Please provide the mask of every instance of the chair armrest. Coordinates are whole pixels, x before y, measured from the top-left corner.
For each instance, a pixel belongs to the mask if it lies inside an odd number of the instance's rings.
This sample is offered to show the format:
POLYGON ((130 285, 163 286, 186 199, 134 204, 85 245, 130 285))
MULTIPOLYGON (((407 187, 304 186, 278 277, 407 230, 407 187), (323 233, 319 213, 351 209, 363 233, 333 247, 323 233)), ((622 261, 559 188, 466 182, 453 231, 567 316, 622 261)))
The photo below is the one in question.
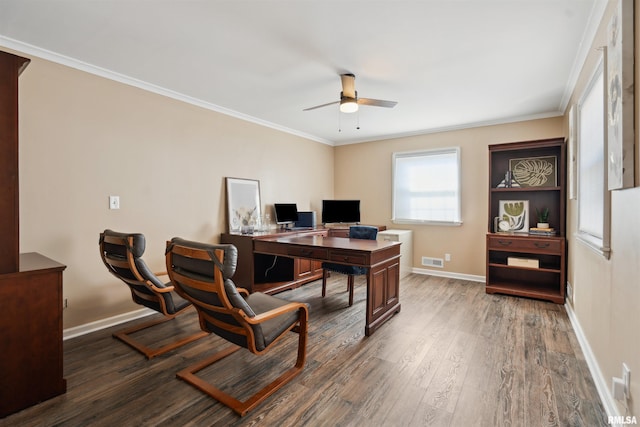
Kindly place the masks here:
POLYGON ((174 291, 174 286, 172 285, 168 286, 164 288, 159 288, 156 286, 152 284, 150 286, 153 291, 159 293, 168 293, 174 291))
POLYGON ((248 296, 249 294, 248 290, 247 290, 244 288, 236 288, 239 294, 243 295, 244 296, 248 296))
MULTIPOLYGON (((249 317, 245 315, 245 319, 247 323, 254 324, 259 324, 266 321, 279 316, 286 313, 294 311, 301 310, 308 319, 308 309, 306 305, 307 304, 292 302, 280 307, 260 314, 253 317, 249 317)), ((241 311, 243 314, 245 313, 241 311)))
MULTIPOLYGON (((174 291, 174 288, 173 284, 168 286, 164 288, 159 288, 152 284, 148 283, 148 284, 155 292, 162 293, 166 293, 174 291)), ((152 273, 156 276, 169 276, 167 271, 163 271, 161 272, 154 272, 152 273)))

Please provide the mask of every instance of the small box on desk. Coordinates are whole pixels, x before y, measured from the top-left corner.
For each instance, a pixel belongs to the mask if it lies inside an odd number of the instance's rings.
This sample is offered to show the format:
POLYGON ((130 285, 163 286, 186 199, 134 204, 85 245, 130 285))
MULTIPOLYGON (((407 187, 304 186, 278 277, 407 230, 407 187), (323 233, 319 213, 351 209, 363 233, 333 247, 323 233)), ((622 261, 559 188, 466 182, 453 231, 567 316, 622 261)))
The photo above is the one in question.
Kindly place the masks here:
POLYGON ((507 257, 507 265, 512 266, 520 267, 535 268, 539 268, 539 260, 537 259, 524 258, 512 257, 507 257))

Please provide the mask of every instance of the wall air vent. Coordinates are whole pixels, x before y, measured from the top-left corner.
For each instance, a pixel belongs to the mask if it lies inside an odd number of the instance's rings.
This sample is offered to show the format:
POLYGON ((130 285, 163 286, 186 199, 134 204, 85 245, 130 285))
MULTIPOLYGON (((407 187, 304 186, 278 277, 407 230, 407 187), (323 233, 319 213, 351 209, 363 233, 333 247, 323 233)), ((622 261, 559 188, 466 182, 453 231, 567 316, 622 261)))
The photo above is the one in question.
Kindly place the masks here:
POLYGON ((438 258, 426 257, 422 256, 422 265, 425 266, 441 268, 445 267, 444 266, 444 261, 442 258, 438 258))

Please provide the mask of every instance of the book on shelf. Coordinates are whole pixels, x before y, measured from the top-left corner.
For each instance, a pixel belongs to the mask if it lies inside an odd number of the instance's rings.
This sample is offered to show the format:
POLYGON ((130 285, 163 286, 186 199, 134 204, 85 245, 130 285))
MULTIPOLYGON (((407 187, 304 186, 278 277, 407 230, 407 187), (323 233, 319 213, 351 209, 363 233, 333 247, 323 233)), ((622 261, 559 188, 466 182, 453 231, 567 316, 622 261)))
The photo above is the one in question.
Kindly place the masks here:
POLYGON ((524 258, 514 257, 507 257, 507 265, 510 266, 522 267, 533 268, 539 268, 539 260, 537 259, 524 258))
POLYGON ((539 235, 550 236, 556 235, 556 233, 555 229, 551 228, 539 228, 533 227, 529 229, 529 234, 539 235))

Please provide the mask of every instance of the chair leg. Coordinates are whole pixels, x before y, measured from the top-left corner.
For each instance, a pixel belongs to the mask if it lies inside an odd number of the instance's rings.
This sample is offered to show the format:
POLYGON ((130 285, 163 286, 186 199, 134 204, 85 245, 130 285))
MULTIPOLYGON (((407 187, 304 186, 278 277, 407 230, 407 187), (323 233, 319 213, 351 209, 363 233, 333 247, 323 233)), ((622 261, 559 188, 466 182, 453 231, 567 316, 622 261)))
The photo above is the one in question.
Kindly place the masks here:
POLYGON ((348 275, 348 279, 347 283, 348 285, 349 299, 349 306, 353 306, 354 294, 354 275, 348 275))
POLYGON ((200 330, 198 332, 176 341, 157 348, 150 347, 144 344, 129 335, 174 319, 176 317, 161 317, 163 318, 153 320, 118 331, 113 333, 113 337, 123 342, 143 354, 149 359, 165 353, 204 337, 210 334, 200 330))
POLYGON ((329 273, 327 269, 323 269, 322 288, 322 297, 325 297, 326 295, 326 284, 329 273))
POLYGON ((299 333, 299 340, 296 364, 285 372, 275 380, 267 385, 254 395, 243 402, 240 401, 209 383, 196 376, 197 372, 223 359, 241 349, 242 347, 233 345, 226 348, 208 358, 181 371, 176 374, 177 378, 181 379, 190 384, 231 409, 239 415, 243 416, 261 403, 285 385, 301 372, 304 366, 306 357, 306 349, 307 333, 308 329, 306 316, 301 316, 299 325, 294 328, 293 331, 299 333))

